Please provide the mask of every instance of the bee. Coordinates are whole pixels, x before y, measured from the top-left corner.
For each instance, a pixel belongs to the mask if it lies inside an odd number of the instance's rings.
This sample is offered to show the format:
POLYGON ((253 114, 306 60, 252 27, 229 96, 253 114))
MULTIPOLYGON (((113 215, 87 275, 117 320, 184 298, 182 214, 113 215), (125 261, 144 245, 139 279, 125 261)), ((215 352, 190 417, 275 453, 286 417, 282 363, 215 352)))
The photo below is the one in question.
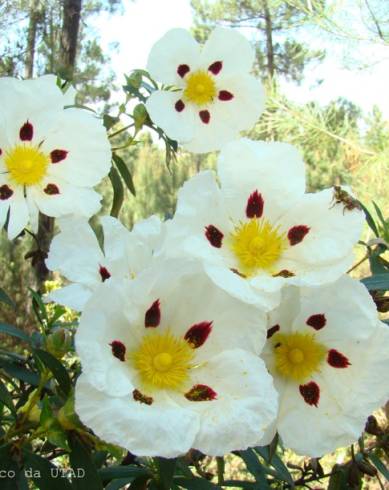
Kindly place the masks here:
POLYGON ((344 190, 339 186, 334 186, 333 201, 332 199, 333 204, 330 209, 337 204, 343 204, 343 215, 346 210, 351 211, 355 209, 362 210, 362 208, 358 200, 352 197, 348 192, 344 190))

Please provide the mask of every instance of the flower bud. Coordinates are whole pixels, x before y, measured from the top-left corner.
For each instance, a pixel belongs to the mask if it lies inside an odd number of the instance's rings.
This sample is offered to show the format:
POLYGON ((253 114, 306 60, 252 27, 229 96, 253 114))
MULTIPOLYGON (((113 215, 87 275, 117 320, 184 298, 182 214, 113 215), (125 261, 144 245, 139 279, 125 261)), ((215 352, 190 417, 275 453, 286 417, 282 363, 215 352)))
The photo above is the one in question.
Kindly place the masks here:
POLYGON ((366 432, 370 434, 378 436, 382 434, 382 430, 379 426, 376 418, 372 415, 368 417, 365 427, 365 432, 366 432))
POLYGON ((71 333, 67 330, 63 328, 58 328, 49 335, 46 340, 46 348, 48 352, 58 359, 60 359, 67 353, 68 353, 72 346, 72 338, 71 333))
POLYGON ((63 428, 67 430, 73 430, 81 426, 80 420, 79 419, 75 412, 74 403, 74 396, 70 396, 63 407, 59 411, 57 415, 58 421, 63 428))

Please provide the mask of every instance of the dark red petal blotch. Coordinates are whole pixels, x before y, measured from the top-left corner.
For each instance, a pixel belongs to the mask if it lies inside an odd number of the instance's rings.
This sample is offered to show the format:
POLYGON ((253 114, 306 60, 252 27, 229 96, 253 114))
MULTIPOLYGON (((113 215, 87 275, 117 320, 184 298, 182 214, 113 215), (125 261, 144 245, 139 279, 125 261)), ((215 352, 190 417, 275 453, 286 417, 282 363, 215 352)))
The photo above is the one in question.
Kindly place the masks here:
POLYGON ((310 326, 316 330, 319 330, 323 328, 326 324, 326 318, 324 314, 313 314, 315 315, 311 315, 306 321, 306 324, 310 326))
POLYGON ((186 398, 191 401, 211 401, 217 398, 217 393, 210 387, 206 385, 202 384, 195 384, 185 395, 186 398))
POLYGON ((212 328, 212 322, 205 321, 194 325, 189 328, 184 337, 184 338, 193 348, 197 348, 203 345, 211 332, 212 328))
POLYGON ((210 122, 211 116, 209 111, 207 110, 203 110, 199 112, 199 116, 201 120, 204 124, 208 124, 210 122))
POLYGON ((57 185, 52 183, 50 183, 44 188, 44 192, 48 195, 56 195, 60 194, 60 191, 57 185))
POLYGON ((22 141, 31 141, 33 138, 33 133, 34 133, 32 124, 28 121, 25 123, 24 123, 19 132, 19 136, 22 141))
POLYGON ((314 382, 312 381, 304 385, 300 385, 299 388, 300 393, 306 403, 312 406, 313 405, 317 407, 318 405, 319 400, 320 396, 320 390, 319 386, 314 382))
POLYGON ((350 363, 347 357, 343 354, 334 349, 330 349, 327 356, 327 361, 329 365, 335 368, 347 368, 350 364, 350 363))
POLYGON ((217 61, 213 63, 208 67, 208 69, 211 73, 215 75, 219 74, 222 69, 223 65, 222 61, 217 61))
POLYGON ((111 275, 107 268, 103 266, 100 266, 99 271, 101 278, 103 282, 110 278, 111 276, 111 275))
POLYGON ((50 156, 52 164, 53 163, 57 163, 66 159, 68 152, 68 151, 61 149, 56 149, 52 151, 51 150, 50 156))
POLYGON ((271 327, 272 328, 267 329, 267 339, 270 339, 274 334, 280 330, 280 325, 277 324, 271 327))
POLYGON ((224 235, 223 234, 220 230, 213 225, 209 225, 205 227, 205 235, 208 240, 212 246, 217 248, 221 248, 224 235))
POLYGON ((6 200, 10 198, 13 194, 14 193, 13 191, 8 185, 4 184, 5 185, 0 186, 0 200, 6 200))
POLYGON ((220 90, 218 96, 219 100, 224 101, 229 101, 233 99, 234 95, 230 92, 226 90, 220 90))
POLYGON ((110 344, 113 356, 117 358, 121 361, 123 362, 125 361, 126 347, 121 341, 115 340, 110 343, 110 344))
POLYGON ((310 229, 308 226, 304 225, 298 225, 289 229, 287 236, 289 241, 290 245, 295 245, 303 241, 304 238, 308 233, 310 229))
POLYGON ((185 106, 184 102, 181 99, 179 100, 175 103, 175 110, 178 112, 182 112, 184 110, 185 106))
POLYGON ((153 327, 153 328, 159 326, 161 319, 160 301, 158 298, 150 307, 146 312, 145 315, 145 326, 146 328, 153 327))
POLYGON ((246 216, 249 218, 259 218, 262 216, 264 207, 264 201, 261 194, 256 189, 249 197, 247 202, 246 211, 246 216))
POLYGON ((177 69, 177 71, 178 75, 182 78, 190 71, 190 67, 186 64, 180 64, 177 69))

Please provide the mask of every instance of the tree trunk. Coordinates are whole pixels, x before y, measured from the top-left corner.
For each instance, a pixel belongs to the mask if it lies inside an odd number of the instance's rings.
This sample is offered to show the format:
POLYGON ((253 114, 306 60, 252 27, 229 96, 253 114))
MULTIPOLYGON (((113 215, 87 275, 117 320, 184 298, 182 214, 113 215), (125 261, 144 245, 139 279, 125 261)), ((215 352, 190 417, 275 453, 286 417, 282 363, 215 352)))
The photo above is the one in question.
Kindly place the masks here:
POLYGON ((25 65, 25 78, 33 78, 36 41, 37 28, 38 24, 40 15, 39 14, 39 0, 31 0, 29 19, 28 33, 27 38, 27 45, 25 65))
POLYGON ((274 56, 273 42, 272 33, 272 23, 271 14, 269 9, 268 0, 263 0, 264 15, 265 21, 266 45, 267 68, 268 72, 270 78, 273 78, 275 69, 274 56))
POLYGON ((61 37, 60 42, 61 43, 60 50, 61 76, 67 80, 71 81, 73 77, 77 53, 77 45, 80 22, 82 4, 82 0, 63 0, 63 20, 61 37))
MULTIPOLYGON (((60 41, 60 51, 59 55, 60 63, 60 68, 57 74, 62 78, 71 81, 73 78, 77 54, 78 34, 79 30, 82 4, 82 0, 62 0, 63 12, 63 20, 60 41)), ((36 262, 35 266, 38 285, 38 289, 42 292, 44 283, 48 276, 49 272, 45 264, 45 259, 47 255, 54 232, 54 219, 40 214, 39 227, 37 237, 39 248, 39 255, 40 259, 36 262)))

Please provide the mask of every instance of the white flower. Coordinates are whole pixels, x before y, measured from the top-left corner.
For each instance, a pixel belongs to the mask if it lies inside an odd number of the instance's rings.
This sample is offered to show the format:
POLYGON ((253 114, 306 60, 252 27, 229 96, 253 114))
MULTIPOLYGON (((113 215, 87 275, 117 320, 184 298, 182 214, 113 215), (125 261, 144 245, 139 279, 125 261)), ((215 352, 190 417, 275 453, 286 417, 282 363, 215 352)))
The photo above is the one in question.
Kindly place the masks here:
POLYGON ((107 215, 100 219, 104 236, 104 253, 101 248, 95 234, 85 218, 73 217, 60 218, 59 223, 61 231, 52 241, 46 264, 50 270, 59 272, 73 284, 50 292, 46 299, 68 306, 81 312, 93 292, 105 281, 111 277, 115 279, 132 278, 142 270, 150 265, 153 255, 153 251, 158 245, 162 229, 161 221, 155 215, 136 224, 131 232, 116 219, 107 215))
POLYGON ((349 268, 353 259, 352 248, 359 238, 364 220, 364 213, 358 209, 347 209, 345 204, 334 199, 334 190, 330 189, 311 194, 305 194, 304 164, 298 151, 289 144, 277 143, 255 142, 243 139, 229 144, 221 151, 218 163, 219 188, 213 172, 208 171, 200 173, 187 182, 179 192, 176 214, 168 227, 167 238, 162 250, 167 256, 190 255, 201 259, 208 274, 220 287, 250 303, 258 303, 262 308, 270 309, 278 305, 279 299, 279 290, 284 284, 305 285, 318 285, 336 280, 349 268))
POLYGON ((0 78, 0 228, 4 225, 9 210, 8 235, 11 240, 30 222, 33 231, 37 231, 39 211, 53 218, 72 213, 89 217, 100 209, 100 196, 92 188, 109 172, 111 155, 109 142, 103 124, 91 112, 75 108, 64 109, 64 106, 72 104, 73 89, 64 95, 56 84, 56 77, 49 75, 38 79, 21 81, 13 78, 0 78))
POLYGON ((389 396, 387 377, 389 370, 389 327, 378 320, 375 306, 365 286, 345 275, 335 283, 317 288, 284 288, 282 304, 272 313, 268 326, 268 343, 262 355, 275 381, 280 397, 280 405, 278 419, 268 431, 261 444, 267 445, 278 431, 285 445, 300 454, 317 457, 358 440, 370 413, 384 404, 389 396))
POLYGON ((150 53, 147 67, 152 77, 166 85, 172 85, 177 89, 172 91, 162 90, 155 91, 147 101, 146 106, 152 120, 165 131, 169 137, 183 144, 189 151, 200 153, 220 149, 225 143, 237 138, 240 131, 251 128, 256 122, 264 108, 264 92, 260 81, 249 74, 254 61, 254 51, 247 40, 236 31, 218 27, 210 35, 209 39, 202 48, 194 39, 190 33, 183 29, 174 29, 167 32, 153 47, 150 53))
POLYGON ((266 335, 264 314, 256 308, 229 297, 225 292, 215 287, 194 261, 160 263, 120 287, 116 282, 107 282, 94 294, 83 312, 76 338, 76 346, 83 368, 83 373, 76 386, 76 410, 82 421, 104 440, 126 448, 136 455, 174 457, 194 448, 211 455, 221 455, 235 449, 243 449, 258 443, 268 425, 273 421, 277 411, 277 399, 271 378, 259 356, 253 353, 263 347, 266 335))

